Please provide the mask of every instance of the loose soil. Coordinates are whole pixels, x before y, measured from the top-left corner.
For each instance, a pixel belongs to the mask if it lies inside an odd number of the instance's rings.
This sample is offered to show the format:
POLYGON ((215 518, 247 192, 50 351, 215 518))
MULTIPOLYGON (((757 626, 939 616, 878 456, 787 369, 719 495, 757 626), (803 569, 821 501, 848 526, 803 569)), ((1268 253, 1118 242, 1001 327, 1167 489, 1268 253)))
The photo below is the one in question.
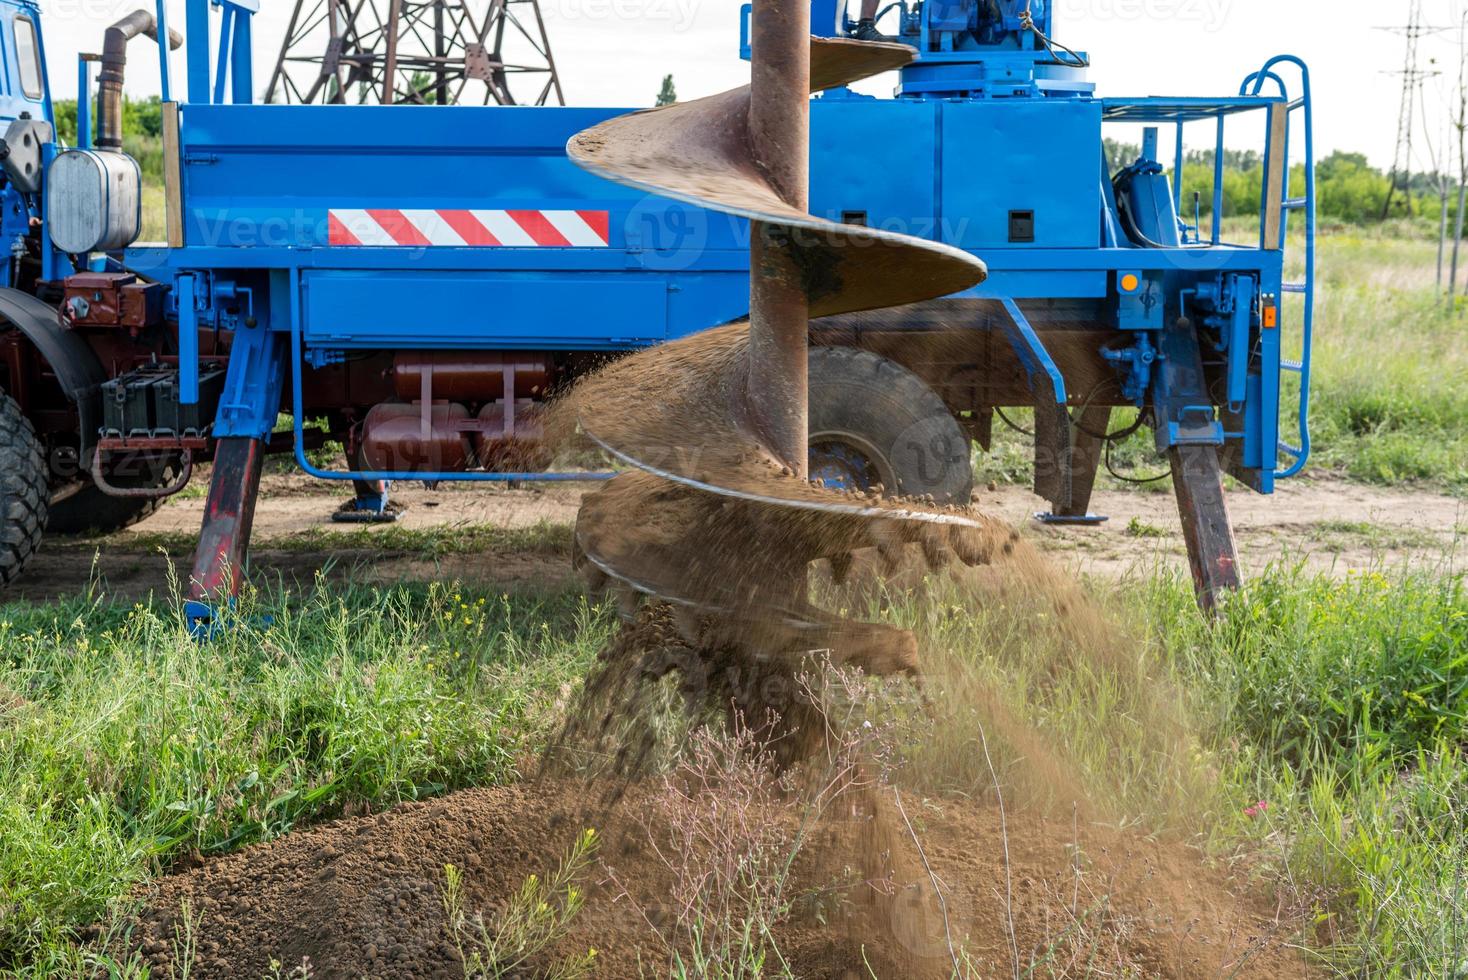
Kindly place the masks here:
MULTIPOLYGON (((947 936, 972 956, 970 977, 999 977, 1037 963, 1040 976, 1107 975, 1279 977, 1306 976, 1273 901, 1188 848, 1099 825, 1046 818, 968 802, 903 798, 903 808, 916 829, 911 836, 891 800, 821 822, 796 862, 790 889, 795 911, 775 932, 778 948, 798 976, 817 978, 947 978, 953 972, 947 936)), ((547 782, 465 791, 434 801, 401 805, 383 814, 334 822, 215 860, 155 883, 132 940, 160 971, 177 958, 187 909, 197 977, 262 976, 276 960, 288 969, 308 958, 316 978, 463 976, 441 902, 445 863, 463 870, 466 907, 492 920, 528 875, 551 873, 582 827, 595 827, 602 841, 584 909, 552 952, 560 956, 597 949, 595 977, 666 976, 668 959, 653 923, 666 923, 671 872, 652 846, 667 829, 648 823, 650 787, 636 787, 609 809, 586 805, 603 794, 580 783, 547 782)), ((768 819, 794 822, 796 815, 779 807, 768 819)))
MULTIPOLYGON (((439 897, 446 863, 466 869, 466 901, 492 923, 529 874, 548 875, 581 827, 601 834, 600 873, 568 935, 526 974, 538 975, 561 957, 595 947, 600 977, 663 973, 692 936, 687 908, 701 891, 765 887, 787 873, 770 848, 788 853, 787 914, 766 916, 778 954, 797 976, 931 977, 1016 975, 1027 965, 1061 976, 1107 969, 1150 976, 1299 975, 1302 967, 1281 938, 1290 928, 1183 846, 1105 829, 1099 812, 1039 743, 1026 756, 1051 808, 1012 814, 976 801, 902 799, 894 786, 865 774, 880 766, 881 750, 861 742, 864 725, 835 719, 803 679, 823 662, 871 676, 904 676, 920 690, 923 670, 914 633, 819 608, 807 588, 813 563, 840 588, 861 560, 888 576, 919 566, 994 576, 998 595, 1039 597, 1062 630, 1062 660, 1086 661, 1132 692, 1152 689, 1081 586, 1009 525, 972 505, 837 492, 802 480, 771 455, 745 414, 748 333, 738 324, 627 357, 586 380, 547 413, 547 440, 568 447, 583 433, 653 472, 627 472, 580 499, 572 555, 593 590, 615 594, 625 622, 580 691, 537 784, 471 792, 285 838, 159 882, 133 936, 157 967, 197 949, 200 976, 251 973, 308 962, 315 976, 453 976, 464 970, 439 897), (729 759, 770 758, 768 771, 688 769, 708 732, 738 733, 759 727, 759 741, 727 749, 729 759), (600 787, 564 780, 598 757, 600 787), (685 727, 668 759, 653 759, 654 748, 685 727), (1057 802, 1069 802, 1069 824, 1045 820, 1057 802), (730 835, 700 833, 732 819, 730 835), (822 764, 845 774, 828 786, 822 764)), ((1181 702, 1159 690, 1145 736, 1164 751, 1187 748, 1186 726, 1168 708, 1181 702)), ((1034 735, 993 712, 998 728, 1034 735)))

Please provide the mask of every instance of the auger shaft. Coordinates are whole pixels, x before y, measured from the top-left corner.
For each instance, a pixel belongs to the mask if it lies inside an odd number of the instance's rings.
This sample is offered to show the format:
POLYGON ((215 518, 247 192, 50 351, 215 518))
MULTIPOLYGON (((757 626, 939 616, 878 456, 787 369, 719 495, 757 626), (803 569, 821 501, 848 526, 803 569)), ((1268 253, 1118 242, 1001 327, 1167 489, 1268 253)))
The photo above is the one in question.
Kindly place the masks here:
MULTIPOLYGON (((745 407, 754 430, 782 461, 803 478, 808 470, 808 347, 809 297, 793 252, 789 227, 756 221, 751 226, 750 360, 745 407)), ((790 205, 803 211, 808 208, 810 55, 809 0, 754 0, 751 23, 752 69, 748 120, 751 146, 756 162, 772 189, 790 205)))

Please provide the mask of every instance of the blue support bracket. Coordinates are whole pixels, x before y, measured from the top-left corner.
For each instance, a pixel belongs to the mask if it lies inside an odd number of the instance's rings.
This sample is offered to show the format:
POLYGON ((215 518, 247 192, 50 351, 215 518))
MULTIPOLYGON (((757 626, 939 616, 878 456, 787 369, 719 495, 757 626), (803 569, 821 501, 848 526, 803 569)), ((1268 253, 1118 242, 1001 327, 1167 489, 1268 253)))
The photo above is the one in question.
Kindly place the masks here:
POLYGON ((92 145, 92 102, 91 98, 92 76, 91 65, 99 59, 94 55, 83 53, 78 57, 78 94, 76 113, 76 146, 81 149, 90 149, 92 145))
POLYGON ((1226 397, 1230 412, 1241 412, 1247 395, 1247 379, 1251 356, 1250 339, 1254 320, 1255 280, 1249 276, 1233 276, 1232 281, 1232 308, 1230 313, 1227 350, 1226 397))
POLYGON ((198 278, 192 272, 179 275, 175 283, 178 306, 179 392, 179 400, 181 404, 193 405, 198 403, 200 378, 198 333, 199 329, 196 282, 198 278))
MULTIPOLYGON (((286 346, 281 336, 258 322, 252 326, 242 322, 234 333, 223 392, 219 406, 214 433, 217 438, 237 437, 260 440, 269 439, 279 412, 284 383, 286 346)), ((301 423, 298 416, 296 422, 298 429, 301 423)))
POLYGON ((1164 452, 1179 446, 1223 446, 1225 429, 1217 419, 1209 395, 1198 334, 1191 326, 1175 324, 1162 331, 1158 341, 1159 355, 1153 374, 1152 406, 1156 420, 1155 436, 1158 452, 1164 452))
POLYGON ((232 102, 243 104, 253 102, 251 20, 259 8, 258 0, 189 0, 186 12, 188 100, 194 103, 224 103, 227 80, 231 86, 232 102), (222 11, 218 45, 211 45, 210 6, 220 7, 222 11), (211 84, 211 65, 215 74, 211 84))
POLYGON ((216 65, 216 75, 212 100, 215 104, 224 104, 226 97, 226 85, 229 73, 235 11, 231 5, 223 5, 216 65))
POLYGON ((189 0, 186 10, 187 72, 187 97, 190 102, 206 104, 210 101, 209 76, 211 53, 209 22, 209 0, 189 0))
POLYGON ((232 68, 231 87, 232 101, 237 104, 250 104, 253 100, 252 61, 252 11, 247 7, 236 3, 237 11, 233 25, 232 48, 232 68))
MULTIPOLYGON (((171 92, 171 70, 167 0, 156 0, 155 20, 158 39, 160 82, 160 102, 165 103, 172 101, 171 92)), ((78 104, 79 110, 83 100, 79 96, 78 104)))
POLYGON ((1040 398, 1042 387, 1049 386, 1049 397, 1053 397, 1054 404, 1064 407, 1068 399, 1063 375, 1014 299, 1005 297, 1001 302, 1008 316, 1001 324, 1025 371, 1032 391, 1040 398))
MULTIPOLYGON (((1048 464, 1056 469, 1047 477, 1039 472, 1040 455, 1037 455, 1037 493, 1042 478, 1055 480, 1050 485, 1059 512, 1036 514, 1036 519, 1048 524, 1096 525, 1108 520, 1105 516, 1090 514, 1065 514, 1074 501, 1072 478, 1072 460, 1076 451, 1074 431, 1068 405, 1068 395, 1063 375, 1014 298, 1004 298, 1001 302, 1007 314, 1004 330, 1024 370, 1034 398, 1037 454, 1044 440, 1052 440, 1058 453, 1048 464)), ((1089 489, 1081 495, 1089 497, 1089 489)))

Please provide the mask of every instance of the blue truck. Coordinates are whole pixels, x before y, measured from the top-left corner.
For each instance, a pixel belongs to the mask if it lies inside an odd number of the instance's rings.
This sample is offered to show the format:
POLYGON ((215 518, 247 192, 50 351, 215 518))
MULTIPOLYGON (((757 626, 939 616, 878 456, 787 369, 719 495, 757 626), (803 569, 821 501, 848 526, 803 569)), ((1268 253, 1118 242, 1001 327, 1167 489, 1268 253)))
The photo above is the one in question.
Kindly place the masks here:
MULTIPOLYGON (((255 104, 251 65, 253 0, 187 0, 181 38, 161 1, 106 28, 101 53, 80 58, 78 123, 75 147, 59 142, 44 61, 42 12, 32 0, 2 0, 0 232, 11 254, 0 302, 0 584, 18 577, 45 534, 124 527, 185 486, 196 463, 213 462, 205 517, 190 579, 190 615, 201 627, 240 586, 264 455, 289 452, 308 474, 358 485, 357 509, 380 511, 386 480, 590 480, 599 474, 554 471, 539 444, 541 406, 605 359, 740 318, 749 310, 749 225, 742 219, 614 185, 568 161, 568 138, 626 109, 255 104), (140 244, 142 180, 120 137, 127 53, 160 58, 167 242, 140 244), (347 447, 347 467, 315 466, 309 451, 329 438, 347 447), (168 49, 182 44, 186 73, 175 81, 168 49)), ((1308 69, 1297 57, 1275 57, 1222 98, 1097 95, 1085 52, 1060 45, 1046 0, 915 0, 884 9, 883 28, 918 52, 887 99, 837 88, 811 101, 811 212, 926 237, 981 256, 990 277, 972 290, 919 306, 812 322, 810 473, 828 483, 966 501, 973 487, 972 446, 986 449, 1005 408, 1034 409, 1035 490, 1051 504, 1045 520, 1082 522, 1108 445, 1144 424, 1169 460, 1196 584, 1205 604, 1239 581, 1220 472, 1263 494, 1305 466, 1314 257, 1314 198, 1308 69), (1265 146, 1257 240, 1228 243, 1221 225, 1225 131, 1236 117, 1262 128, 1265 146), (1217 142, 1209 216, 1179 191, 1185 129, 1191 123, 1217 142), (1135 159, 1108 160, 1102 133, 1110 123, 1140 124, 1143 142, 1135 159), (1290 218, 1303 219, 1304 278, 1283 278, 1290 218), (1115 409, 1140 408, 1136 425, 1112 428, 1115 409)), ((812 33, 843 38, 857 27, 843 0, 812 0, 812 33)))

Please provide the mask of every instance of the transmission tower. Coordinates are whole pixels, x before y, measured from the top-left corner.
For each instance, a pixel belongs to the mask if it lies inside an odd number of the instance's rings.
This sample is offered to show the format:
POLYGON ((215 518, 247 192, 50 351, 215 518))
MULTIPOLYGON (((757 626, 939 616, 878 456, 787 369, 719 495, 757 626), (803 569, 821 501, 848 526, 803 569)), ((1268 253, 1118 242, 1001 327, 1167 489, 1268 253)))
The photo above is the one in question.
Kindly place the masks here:
POLYGON ((538 0, 297 0, 265 97, 266 102, 360 104, 444 104, 565 105, 538 0))
POLYGON ((1414 115, 1426 79, 1440 73, 1419 68, 1419 42, 1423 37, 1440 32, 1445 28, 1423 26, 1422 21, 1422 0, 1411 0, 1407 23, 1404 27, 1391 27, 1382 29, 1405 36, 1405 57, 1402 69, 1387 74, 1402 77, 1402 87, 1398 131, 1387 198, 1384 203, 1381 216, 1384 220, 1389 214, 1396 195, 1399 191, 1405 196, 1407 216, 1412 216, 1412 200, 1410 185, 1413 156, 1414 115))

